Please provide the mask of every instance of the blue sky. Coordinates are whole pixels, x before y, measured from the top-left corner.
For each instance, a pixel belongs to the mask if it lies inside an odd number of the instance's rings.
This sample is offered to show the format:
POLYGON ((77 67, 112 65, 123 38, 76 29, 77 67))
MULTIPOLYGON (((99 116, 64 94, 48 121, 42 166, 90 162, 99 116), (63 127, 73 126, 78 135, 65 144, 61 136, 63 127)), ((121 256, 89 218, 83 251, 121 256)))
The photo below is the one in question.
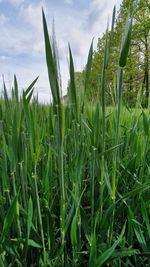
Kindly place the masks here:
POLYGON ((43 7, 45 11, 50 32, 51 32, 53 17, 55 20, 55 28, 60 60, 60 64, 63 90, 64 95, 66 91, 67 82, 69 78, 68 67, 68 42, 70 43, 73 53, 76 71, 80 71, 85 65, 90 44, 93 37, 95 38, 94 46, 96 47, 97 38, 102 35, 106 28, 108 16, 111 20, 111 15, 114 3, 118 8, 122 0, 40 0, 0 0, 0 88, 2 88, 2 76, 4 76, 8 89, 10 89, 12 84, 13 76, 16 73, 18 79, 20 90, 28 86, 36 76, 41 75, 36 86, 36 91, 39 95, 39 99, 44 102, 48 102, 50 98, 50 93, 46 68, 44 50, 44 45, 42 28, 41 7, 43 7))

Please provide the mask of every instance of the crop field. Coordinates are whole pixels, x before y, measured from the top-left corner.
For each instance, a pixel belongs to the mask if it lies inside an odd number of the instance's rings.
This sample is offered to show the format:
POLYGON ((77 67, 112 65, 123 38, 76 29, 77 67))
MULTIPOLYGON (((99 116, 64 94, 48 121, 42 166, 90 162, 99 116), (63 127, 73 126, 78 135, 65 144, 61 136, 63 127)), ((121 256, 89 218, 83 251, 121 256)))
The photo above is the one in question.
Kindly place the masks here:
MULTIPOLYGON (((50 42, 45 16, 43 11, 43 19, 46 59, 53 103, 49 105, 41 105, 33 95, 34 87, 38 78, 37 77, 20 96, 16 75, 14 80, 11 98, 4 83, 3 95, 0 100, 0 267, 47 267, 59 267, 63 266, 70 267, 97 267, 101 266, 122 267, 126 266, 131 267, 150 266, 150 224, 149 219, 150 213, 150 109, 130 108, 122 104, 122 95, 123 73, 130 45, 130 36, 132 25, 132 20, 128 20, 125 31, 118 65, 118 81, 116 86, 117 96, 114 105, 107 107, 105 101, 105 93, 107 62, 109 55, 109 37, 106 41, 105 54, 103 65, 101 92, 101 98, 93 106, 87 101, 84 92, 81 97, 76 90, 72 52, 69 46, 70 85, 67 100, 62 99, 59 78, 59 72, 57 66, 57 51, 54 38, 50 42)), ((84 89, 86 93, 88 87, 93 51, 93 44, 91 44, 85 72, 84 89)))

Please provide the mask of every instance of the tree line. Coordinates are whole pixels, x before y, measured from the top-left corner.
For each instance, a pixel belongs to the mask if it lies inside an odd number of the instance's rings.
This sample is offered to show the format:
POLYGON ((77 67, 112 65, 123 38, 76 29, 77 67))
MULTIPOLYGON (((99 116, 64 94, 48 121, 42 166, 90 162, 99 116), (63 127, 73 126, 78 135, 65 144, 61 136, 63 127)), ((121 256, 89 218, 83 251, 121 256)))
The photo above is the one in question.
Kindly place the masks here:
MULTIPOLYGON (((106 91, 106 99, 108 105, 112 104, 116 99, 117 75, 118 67, 118 61, 119 57, 122 38, 122 34, 124 30, 128 17, 129 9, 133 18, 133 22, 130 51, 129 52, 127 64, 124 73, 123 96, 124 100, 128 106, 133 107, 139 102, 143 107, 147 107, 150 94, 150 79, 149 75, 150 69, 150 58, 149 60, 150 52, 150 4, 149 0, 139 0, 138 2, 133 0, 123 0, 117 13, 115 20, 115 24, 111 40, 109 55, 109 61, 106 76, 107 76, 106 91), (136 8, 133 8, 135 1, 136 3, 136 8)), ((86 96, 89 101, 96 101, 96 99, 101 98, 100 87, 101 86, 102 70, 104 55, 106 40, 107 36, 112 32, 107 30, 98 40, 97 47, 93 54, 92 66, 89 85, 86 91, 86 96)), ((75 77, 77 90, 79 94, 82 92, 85 69, 81 72, 76 72, 75 77)), ((69 89, 69 82, 68 87, 69 89)))

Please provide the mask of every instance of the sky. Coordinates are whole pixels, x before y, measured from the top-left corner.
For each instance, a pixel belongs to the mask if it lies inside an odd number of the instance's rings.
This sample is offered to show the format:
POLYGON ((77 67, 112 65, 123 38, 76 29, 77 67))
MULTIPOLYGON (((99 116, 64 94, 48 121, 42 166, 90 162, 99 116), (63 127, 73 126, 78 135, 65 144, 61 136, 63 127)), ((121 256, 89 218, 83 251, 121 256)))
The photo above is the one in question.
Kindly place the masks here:
POLYGON ((46 66, 42 22, 42 14, 41 10, 42 6, 46 15, 50 35, 51 33, 53 19, 55 22, 55 29, 60 62, 60 67, 62 83, 62 88, 63 94, 66 94, 67 83, 69 78, 68 55, 68 43, 70 44, 73 55, 75 67, 75 71, 81 71, 86 63, 88 52, 93 37, 94 39, 94 46, 96 50, 97 39, 102 36, 106 29, 108 18, 111 22, 111 16, 114 4, 118 9, 122 1, 120 0, 31 0, 0 0, 0 89, 2 92, 3 76, 6 83, 8 90, 10 90, 13 83, 13 75, 16 74, 18 81, 20 91, 25 88, 39 75, 39 79, 35 87, 35 94, 38 93, 39 99, 42 102, 48 103, 50 100, 50 91, 46 66))

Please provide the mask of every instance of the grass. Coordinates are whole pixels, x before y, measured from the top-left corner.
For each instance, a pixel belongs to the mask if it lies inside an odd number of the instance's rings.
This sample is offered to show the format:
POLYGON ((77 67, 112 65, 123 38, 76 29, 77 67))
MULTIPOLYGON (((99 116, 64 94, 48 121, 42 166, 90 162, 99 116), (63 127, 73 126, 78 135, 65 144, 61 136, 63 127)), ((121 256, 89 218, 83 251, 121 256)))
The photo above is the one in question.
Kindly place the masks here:
POLYGON ((57 51, 54 38, 50 42, 45 16, 43 11, 43 19, 46 59, 51 90, 53 98, 53 105, 42 105, 35 99, 31 101, 35 84, 38 78, 33 81, 20 97, 18 93, 18 84, 15 76, 11 99, 8 97, 7 90, 4 83, 4 93, 0 100, 0 210, 0 266, 4 267, 19 266, 23 267, 32 266, 88 266, 92 267, 107 266, 150 266, 149 252, 150 238, 149 209, 150 178, 150 114, 149 110, 135 109, 128 109, 121 105, 123 71, 128 53, 131 27, 128 25, 121 50, 119 63, 120 67, 118 78, 118 103, 112 107, 105 107, 105 88, 107 80, 105 75, 111 40, 111 34, 108 38, 106 45, 106 56, 104 61, 102 90, 103 100, 92 106, 87 103, 85 96, 89 83, 90 71, 92 62, 93 44, 91 44, 85 74, 85 81, 83 98, 78 96, 75 80, 73 58, 70 46, 69 48, 70 64, 70 88, 68 101, 63 106, 61 93, 57 51))

